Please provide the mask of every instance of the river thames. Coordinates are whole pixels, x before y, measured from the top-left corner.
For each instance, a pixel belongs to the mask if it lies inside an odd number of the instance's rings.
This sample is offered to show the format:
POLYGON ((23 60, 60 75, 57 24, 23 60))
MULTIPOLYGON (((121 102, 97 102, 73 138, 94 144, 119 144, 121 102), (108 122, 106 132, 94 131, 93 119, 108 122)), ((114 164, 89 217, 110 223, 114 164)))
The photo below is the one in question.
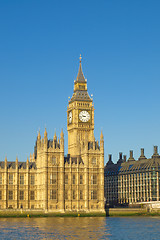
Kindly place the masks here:
POLYGON ((147 240, 156 239, 160 240, 160 217, 102 217, 66 218, 57 217, 55 218, 0 218, 0 239, 103 239, 126 240, 131 239, 136 240, 143 239, 147 240))

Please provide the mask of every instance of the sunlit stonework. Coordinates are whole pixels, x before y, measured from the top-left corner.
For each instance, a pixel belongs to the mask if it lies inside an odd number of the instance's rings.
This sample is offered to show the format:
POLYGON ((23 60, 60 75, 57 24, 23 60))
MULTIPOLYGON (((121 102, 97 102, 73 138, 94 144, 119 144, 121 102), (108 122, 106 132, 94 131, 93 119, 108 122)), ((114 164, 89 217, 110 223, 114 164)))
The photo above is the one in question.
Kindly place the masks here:
POLYGON ((0 162, 0 208, 3 209, 11 208, 16 209, 42 209, 48 211, 52 211, 65 212, 67 211, 104 212, 104 142, 103 135, 101 132, 100 143, 96 141, 94 135, 94 108, 93 101, 90 97, 87 91, 87 82, 83 75, 80 55, 80 62, 78 74, 74 84, 74 92, 72 97, 69 102, 67 109, 68 150, 68 155, 64 157, 64 136, 63 131, 61 131, 60 140, 55 134, 52 140, 48 139, 46 128, 42 139, 39 131, 34 150, 34 152, 26 162, 18 162, 18 159, 14 162, 7 161, 7 157, 4 162, 0 162))

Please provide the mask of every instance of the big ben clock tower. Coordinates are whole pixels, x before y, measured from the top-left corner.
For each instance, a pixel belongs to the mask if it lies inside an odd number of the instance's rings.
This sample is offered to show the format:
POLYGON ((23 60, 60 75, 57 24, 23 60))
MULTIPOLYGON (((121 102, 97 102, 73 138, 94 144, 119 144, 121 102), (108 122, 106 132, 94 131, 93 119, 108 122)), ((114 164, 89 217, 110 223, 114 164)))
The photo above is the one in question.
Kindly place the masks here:
POLYGON ((74 91, 73 95, 70 100, 69 103, 67 110, 67 119, 68 141, 68 153, 73 156, 75 156, 79 154, 79 146, 85 139, 87 133, 87 137, 88 141, 94 141, 94 107, 93 102, 89 95, 87 91, 87 81, 84 77, 82 70, 81 58, 81 54, 80 56, 80 61, 78 74, 76 79, 74 82, 74 91))

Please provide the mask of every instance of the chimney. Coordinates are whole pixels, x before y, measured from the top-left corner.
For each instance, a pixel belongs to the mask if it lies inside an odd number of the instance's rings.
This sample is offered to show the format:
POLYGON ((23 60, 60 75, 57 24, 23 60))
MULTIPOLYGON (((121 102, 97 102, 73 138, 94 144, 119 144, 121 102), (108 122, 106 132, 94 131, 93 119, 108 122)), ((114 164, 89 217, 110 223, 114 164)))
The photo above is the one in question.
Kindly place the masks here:
POLYGON ((158 155, 158 146, 154 146, 154 155, 158 155))
POLYGON ((109 156, 109 161, 112 161, 112 154, 107 155, 109 156))
POLYGON ((122 160, 122 152, 120 152, 119 155, 119 159, 122 160))
POLYGON ((144 155, 144 148, 141 148, 141 157, 145 156, 144 155))
POLYGON ((133 150, 130 150, 130 158, 133 159, 133 150))
POLYGON ((125 163, 126 161, 127 156, 125 155, 123 155, 124 161, 125 163))

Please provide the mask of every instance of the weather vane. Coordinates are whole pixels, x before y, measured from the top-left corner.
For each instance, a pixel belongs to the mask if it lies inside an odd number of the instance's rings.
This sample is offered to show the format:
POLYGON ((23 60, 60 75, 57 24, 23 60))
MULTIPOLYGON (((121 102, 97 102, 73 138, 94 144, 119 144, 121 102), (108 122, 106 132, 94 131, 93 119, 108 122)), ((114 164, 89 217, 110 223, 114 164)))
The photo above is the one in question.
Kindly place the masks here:
POLYGON ((81 62, 81 58, 82 60, 81 53, 79 58, 80 60, 80 64, 81 62))

